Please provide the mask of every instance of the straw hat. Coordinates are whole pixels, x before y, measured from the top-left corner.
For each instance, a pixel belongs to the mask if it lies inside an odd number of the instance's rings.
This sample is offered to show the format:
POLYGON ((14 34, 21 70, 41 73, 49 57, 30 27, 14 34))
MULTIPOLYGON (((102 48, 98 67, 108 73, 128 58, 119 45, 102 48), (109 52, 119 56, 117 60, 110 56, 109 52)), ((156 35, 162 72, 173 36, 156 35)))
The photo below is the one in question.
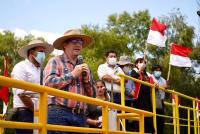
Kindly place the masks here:
POLYGON ((45 48, 45 54, 48 54, 52 52, 54 48, 53 47, 53 46, 40 40, 32 40, 32 41, 28 43, 28 45, 21 47, 18 51, 18 53, 21 57, 26 58, 27 58, 27 54, 28 50, 30 50, 32 48, 41 46, 45 48))
POLYGON ((55 40, 53 44, 54 48, 61 50, 63 50, 63 45, 64 41, 68 40, 66 39, 75 38, 79 38, 83 40, 83 48, 87 47, 89 45, 93 42, 93 38, 87 35, 81 33, 79 30, 75 29, 72 29, 67 31, 63 34, 65 35, 55 40))
POLYGON ((121 65, 125 65, 130 64, 128 65, 133 65, 131 62, 130 58, 127 56, 120 56, 120 58, 117 64, 121 65))

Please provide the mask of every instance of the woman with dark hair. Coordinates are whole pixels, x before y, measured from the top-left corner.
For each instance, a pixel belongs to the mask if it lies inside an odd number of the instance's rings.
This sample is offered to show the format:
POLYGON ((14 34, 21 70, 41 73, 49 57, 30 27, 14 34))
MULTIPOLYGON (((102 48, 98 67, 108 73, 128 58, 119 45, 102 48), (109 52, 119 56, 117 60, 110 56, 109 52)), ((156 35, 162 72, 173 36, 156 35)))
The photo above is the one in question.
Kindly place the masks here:
MULTIPOLYGON (((101 128, 101 124, 102 122, 101 118, 102 114, 102 107, 100 106, 95 105, 91 104, 88 104, 87 113, 88 111, 87 119, 86 121, 89 126, 89 127, 94 128, 101 128)), ((95 82, 96 92, 96 98, 99 99, 107 101, 109 101, 109 97, 107 91, 106 87, 105 89, 105 85, 104 81, 100 80, 98 80, 95 82)))
MULTIPOLYGON (((151 93, 151 88, 148 86, 138 83, 134 82, 135 86, 135 94, 134 99, 135 97, 134 103, 134 107, 140 109, 152 112, 152 108, 151 93)), ((146 82, 153 83, 153 81, 152 77, 148 76, 148 75, 146 71, 146 63, 143 58, 138 58, 135 62, 135 68, 131 71, 131 75, 132 77, 146 82)), ((145 133, 154 133, 155 131, 153 125, 153 118, 151 117, 145 117, 145 133)))

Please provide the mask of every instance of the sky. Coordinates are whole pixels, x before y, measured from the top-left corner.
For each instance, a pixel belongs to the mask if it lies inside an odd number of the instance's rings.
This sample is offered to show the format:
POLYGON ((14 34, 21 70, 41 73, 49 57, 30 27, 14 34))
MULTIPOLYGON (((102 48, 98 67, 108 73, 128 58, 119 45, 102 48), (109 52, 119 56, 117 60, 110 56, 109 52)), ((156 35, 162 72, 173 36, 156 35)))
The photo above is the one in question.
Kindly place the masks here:
MULTIPOLYGON (((0 3, 0 29, 13 31, 20 34, 33 33, 31 32, 46 34, 55 34, 55 36, 62 35, 67 29, 74 28, 80 28, 81 25, 88 24, 96 25, 105 26, 107 21, 108 16, 115 13, 121 13, 124 11, 131 13, 136 12, 140 10, 144 10, 148 9, 152 17, 158 17, 163 15, 167 15, 173 8, 179 8, 182 13, 187 16, 186 20, 190 26, 191 24, 198 29, 198 17, 196 13, 198 6, 196 0, 97 0, 35 0, 2 0, 0 3)), ((54 40, 52 38, 51 42, 54 40)))
POLYGON ((121 14, 124 10, 131 14, 138 11, 145 10, 149 10, 151 17, 157 18, 163 15, 167 15, 174 8, 180 8, 181 13, 187 17, 186 22, 190 25, 195 27, 196 34, 200 29, 200 19, 196 12, 200 9, 200 5, 198 7, 197 1, 200 3, 200 0, 3 0, 0 3, 0 33, 4 30, 9 30, 15 33, 15 37, 23 37, 28 34, 32 34, 36 37, 42 37, 46 39, 49 43, 53 43, 54 40, 62 35, 66 30, 73 28, 81 28, 82 25, 98 25, 102 27, 106 25, 108 16, 115 13, 121 14))

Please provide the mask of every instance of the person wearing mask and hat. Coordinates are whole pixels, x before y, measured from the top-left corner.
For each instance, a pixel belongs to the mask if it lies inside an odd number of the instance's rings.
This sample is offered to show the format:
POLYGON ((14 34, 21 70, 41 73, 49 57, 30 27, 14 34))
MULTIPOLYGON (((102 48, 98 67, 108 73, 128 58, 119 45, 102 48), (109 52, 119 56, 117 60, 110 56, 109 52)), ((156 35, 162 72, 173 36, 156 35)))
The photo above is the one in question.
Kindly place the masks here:
MULTIPOLYGON (((134 99, 133 98, 135 95, 135 89, 134 82, 130 80, 127 80, 125 84, 125 105, 131 107, 133 107, 133 103, 134 99)), ((126 75, 130 75, 130 71, 132 70, 133 66, 132 62, 131 64, 131 59, 127 56, 120 56, 120 58, 117 64, 119 65, 126 75)), ((134 131, 133 125, 134 127, 134 125, 132 120, 126 120, 126 130, 129 131, 134 131)))
MULTIPOLYGON (((78 57, 81 53, 82 49, 88 46, 93 42, 93 38, 87 35, 83 34, 77 29, 72 29, 65 32, 63 36, 55 40, 53 44, 54 48, 59 50, 63 50, 64 54, 53 57, 49 60, 44 70, 44 85, 61 90, 91 97, 95 97, 95 89, 91 87, 93 82, 92 78, 91 73, 87 64, 80 62, 78 57), (83 74, 84 71, 84 76, 83 74)), ((49 96, 48 109, 48 124, 55 124, 71 126, 84 127, 86 122, 85 113, 84 114, 85 105, 83 102, 79 102, 75 100, 62 98, 62 97, 53 96, 49 96)), ((62 132, 48 131, 48 134, 70 134, 67 132, 62 132)))
POLYGON ((110 50, 105 53, 106 62, 103 64, 99 65, 97 72, 99 79, 104 81, 107 89, 110 94, 111 98, 111 101, 114 101, 114 103, 121 104, 120 87, 120 77, 116 75, 118 74, 116 73, 122 73, 124 74, 123 70, 117 65, 117 52, 114 50, 110 50), (113 93, 111 93, 112 91, 113 88, 113 93))
MULTIPOLYGON (((134 104, 133 104, 135 108, 136 108, 152 112, 152 108, 151 93, 151 87, 135 82, 134 81, 135 89, 134 104)), ((131 76, 132 77, 143 81, 148 82, 153 84, 153 78, 147 74, 146 69, 146 63, 144 59, 145 58, 137 58, 135 62, 135 69, 134 67, 130 74, 131 76)), ((145 117, 145 133, 154 133, 155 129, 154 131, 153 122, 153 118, 151 117, 145 117)))
MULTIPOLYGON (((157 86, 157 87, 161 87, 166 88, 168 87, 168 85, 165 79, 161 76, 162 74, 162 67, 159 65, 157 64, 152 66, 152 75, 154 82, 157 86)), ((164 115, 164 104, 165 92, 162 90, 156 89, 156 113, 159 114, 164 115)), ((157 117, 157 133, 160 134, 164 134, 164 118, 162 117, 157 116, 156 119, 157 117)))
MULTIPOLYGON (((28 43, 29 44, 19 49, 18 54, 22 57, 26 59, 16 64, 13 69, 11 75, 12 78, 15 79, 32 83, 39 84, 41 80, 42 81, 41 77, 42 71, 41 73, 41 68, 44 61, 46 55, 50 54, 53 50, 53 46, 40 40, 32 40, 32 41, 28 43)), ((18 109, 17 110, 17 121, 28 122, 33 122, 33 118, 34 102, 33 98, 29 97, 34 93, 30 91, 22 90, 24 89, 13 88, 13 107, 18 109)), ((34 130, 22 129, 16 129, 16 134, 32 134, 34 130)))

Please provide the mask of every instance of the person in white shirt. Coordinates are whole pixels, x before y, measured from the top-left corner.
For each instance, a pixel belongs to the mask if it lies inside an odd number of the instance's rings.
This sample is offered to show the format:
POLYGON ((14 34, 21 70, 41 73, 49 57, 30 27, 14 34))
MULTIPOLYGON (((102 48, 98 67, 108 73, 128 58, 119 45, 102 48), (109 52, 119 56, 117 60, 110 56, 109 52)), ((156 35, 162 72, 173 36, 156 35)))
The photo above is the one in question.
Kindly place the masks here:
MULTIPOLYGON (((37 84, 41 84, 42 82, 42 73, 41 68, 45 58, 45 56, 53 51, 53 46, 40 40, 34 40, 30 42, 29 43, 29 44, 19 49, 18 54, 22 57, 26 59, 16 64, 13 69, 11 75, 12 78, 15 79, 28 82, 37 84)), ((35 93, 21 89, 13 88, 13 107, 18 109, 17 110, 17 121, 28 122, 33 122, 34 99, 30 97, 35 93)), ((16 134, 33 134, 33 130, 17 129, 16 130, 16 134)))
MULTIPOLYGON (((120 78, 121 77, 117 76, 117 73, 124 73, 121 68, 117 65, 117 52, 113 50, 108 50, 105 55, 106 61, 104 64, 99 65, 97 73, 98 73, 99 79, 104 81, 107 89, 110 93, 112 89, 113 87, 113 95, 114 103, 120 104, 120 78)), ((111 95, 111 100, 112 98, 112 93, 111 95)))

